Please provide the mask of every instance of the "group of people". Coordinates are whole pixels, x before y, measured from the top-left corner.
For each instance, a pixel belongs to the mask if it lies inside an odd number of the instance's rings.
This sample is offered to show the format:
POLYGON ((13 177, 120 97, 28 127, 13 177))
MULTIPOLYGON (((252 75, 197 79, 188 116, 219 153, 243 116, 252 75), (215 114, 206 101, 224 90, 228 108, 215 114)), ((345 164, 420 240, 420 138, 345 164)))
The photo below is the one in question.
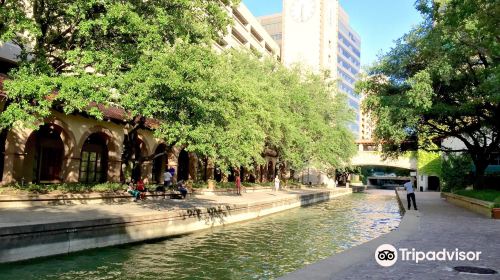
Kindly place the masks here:
MULTIPOLYGON (((145 185, 142 179, 138 180, 137 183, 132 179, 129 183, 127 191, 130 194, 134 197, 134 201, 142 200, 145 199, 145 195, 148 190, 145 185)), ((161 192, 165 193, 172 185, 172 181, 173 175, 171 170, 164 172, 164 182, 163 186, 157 186, 154 192, 161 192)), ((179 180, 176 185, 177 189, 180 193, 183 199, 185 199, 188 192, 184 180, 179 180)), ((241 196, 241 180, 240 176, 236 176, 235 182, 236 194, 241 196)), ((279 191, 280 187, 280 180, 277 175, 274 180, 274 191, 279 191)))
MULTIPOLYGON (((134 201, 143 200, 145 199, 146 192, 149 192, 145 185, 142 179, 138 180, 137 184, 133 179, 129 182, 127 192, 134 197, 134 201)), ((162 192, 164 193, 172 186, 173 170, 169 170, 164 172, 164 182, 163 186, 157 186, 154 192, 162 192)), ((176 188, 180 193, 182 198, 185 199, 188 193, 188 190, 183 180, 177 181, 176 188)))
POLYGON ((127 192, 133 196, 134 197, 134 201, 142 200, 145 199, 146 192, 148 192, 148 189, 146 188, 144 183, 142 179, 138 180, 137 183, 132 179, 129 183, 128 186, 127 192))

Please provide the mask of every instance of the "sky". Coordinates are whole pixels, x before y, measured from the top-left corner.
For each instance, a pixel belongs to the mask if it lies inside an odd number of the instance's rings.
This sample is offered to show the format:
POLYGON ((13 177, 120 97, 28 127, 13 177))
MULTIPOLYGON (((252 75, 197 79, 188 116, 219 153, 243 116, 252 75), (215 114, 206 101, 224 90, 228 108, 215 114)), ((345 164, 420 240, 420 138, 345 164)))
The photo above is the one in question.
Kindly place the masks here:
MULTIPOLYGON (((349 15, 350 20, 350 24, 360 36, 362 41, 361 52, 361 62, 363 66, 369 65, 376 61, 377 55, 389 51, 394 45, 394 41, 402 36, 412 28, 423 20, 420 14, 414 7, 415 0, 340 0, 340 4, 349 15)), ((282 0, 243 0, 244 3, 255 16, 267 15, 281 12, 282 8, 282 0)))

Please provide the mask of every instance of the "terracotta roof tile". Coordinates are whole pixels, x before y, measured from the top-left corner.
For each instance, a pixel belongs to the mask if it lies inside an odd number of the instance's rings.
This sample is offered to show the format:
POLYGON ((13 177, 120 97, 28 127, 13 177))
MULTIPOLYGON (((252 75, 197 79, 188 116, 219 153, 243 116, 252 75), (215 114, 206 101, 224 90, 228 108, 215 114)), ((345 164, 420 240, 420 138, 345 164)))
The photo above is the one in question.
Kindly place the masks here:
MULTIPOLYGON (((97 104, 93 101, 89 106, 93 107, 97 107, 103 113, 104 117, 110 119, 120 121, 126 121, 124 120, 131 118, 130 114, 125 111, 125 109, 115 106, 107 106, 103 104, 97 104)), ((156 119, 150 118, 146 118, 145 122, 145 126, 149 128, 156 128, 160 125, 160 121, 156 119)))
MULTIPOLYGON (((103 104, 98 104, 95 102, 91 102, 88 107, 97 107, 103 114, 105 118, 118 121, 124 121, 130 117, 130 114, 125 111, 125 109, 115 106, 107 106, 103 104)), ((151 118, 146 118, 145 123, 146 127, 151 128, 157 128, 161 123, 159 120, 151 118)), ((3 90, 3 84, 4 80, 8 79, 8 76, 0 72, 0 96, 6 96, 6 94, 3 90)), ((57 94, 56 90, 55 92, 48 96, 48 98, 53 98, 57 94)))

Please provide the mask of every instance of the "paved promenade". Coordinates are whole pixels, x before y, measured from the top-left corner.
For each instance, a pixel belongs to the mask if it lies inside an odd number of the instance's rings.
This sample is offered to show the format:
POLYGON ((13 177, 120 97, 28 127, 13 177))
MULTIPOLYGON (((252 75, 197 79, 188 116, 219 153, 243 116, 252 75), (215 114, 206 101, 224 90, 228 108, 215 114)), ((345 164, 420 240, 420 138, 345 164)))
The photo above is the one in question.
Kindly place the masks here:
MULTIPOLYGON (((428 192, 424 193, 416 192, 416 198, 419 211, 407 211, 398 229, 381 237, 348 250, 285 276, 283 279, 350 279, 354 280, 365 279, 483 279, 500 279, 500 274, 492 275, 476 275, 460 273, 453 270, 453 266, 476 266, 490 268, 500 272, 500 220, 489 219, 464 209, 454 206, 441 199, 439 193, 428 192), (480 261, 425 261, 417 263, 398 260, 392 267, 385 268, 378 265, 374 258, 375 251, 378 246, 386 243, 390 244, 398 248, 414 248, 418 251, 438 251, 444 248, 452 252, 457 248, 462 251, 481 251, 480 261)), ((405 191, 399 193, 405 208, 407 205, 405 191)))
POLYGON ((51 223, 81 221, 111 218, 121 218, 143 216, 164 212, 195 208, 213 207, 219 205, 246 205, 256 203, 262 203, 271 202, 294 197, 303 194, 310 194, 326 190, 324 189, 301 189, 275 192, 272 191, 245 193, 241 196, 231 194, 213 195, 203 195, 189 196, 186 200, 174 199, 148 199, 143 201, 120 203, 84 204, 11 208, 0 209, 0 230, 5 227, 51 223))

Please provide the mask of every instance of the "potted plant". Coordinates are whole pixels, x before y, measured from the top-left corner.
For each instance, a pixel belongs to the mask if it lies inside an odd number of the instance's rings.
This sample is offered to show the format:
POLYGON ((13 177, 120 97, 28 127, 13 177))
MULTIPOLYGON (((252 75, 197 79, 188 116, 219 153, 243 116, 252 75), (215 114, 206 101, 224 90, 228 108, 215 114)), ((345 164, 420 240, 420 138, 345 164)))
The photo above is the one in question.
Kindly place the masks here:
POLYGON ((492 210, 492 218, 495 219, 500 219, 500 197, 499 197, 495 199, 494 204, 492 210))

